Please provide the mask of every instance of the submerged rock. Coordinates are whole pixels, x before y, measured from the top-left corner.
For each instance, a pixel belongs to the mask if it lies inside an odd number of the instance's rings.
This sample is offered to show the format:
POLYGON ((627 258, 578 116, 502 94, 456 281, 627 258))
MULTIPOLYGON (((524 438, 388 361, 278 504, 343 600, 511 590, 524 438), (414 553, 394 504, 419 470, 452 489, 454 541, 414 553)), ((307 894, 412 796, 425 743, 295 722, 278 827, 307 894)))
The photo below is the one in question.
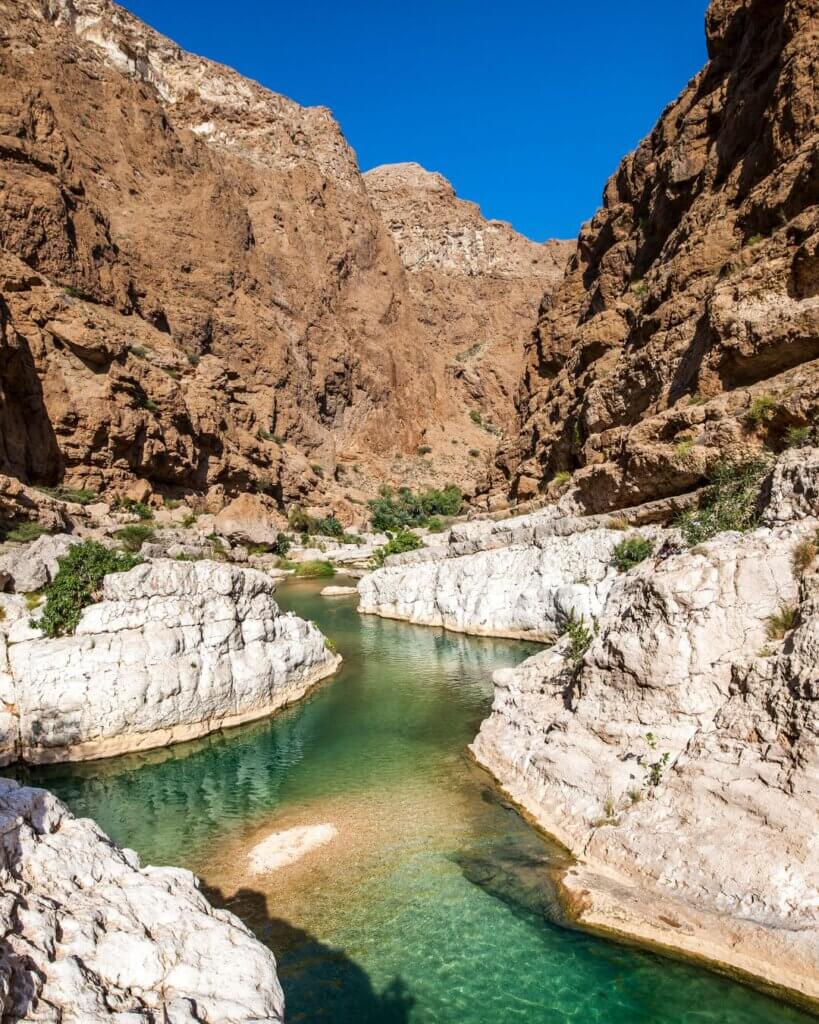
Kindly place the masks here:
POLYGON ((117 848, 90 819, 76 819, 59 800, 44 790, 20 787, 5 778, 0 781, 0 878, 3 882, 0 915, 4 936, 0 957, 0 1014, 4 1021, 35 1020, 101 1024, 105 1022, 153 1022, 167 1024, 280 1024, 284 1019, 284 997, 277 977, 275 957, 233 913, 213 908, 199 890, 197 880, 188 870, 142 866, 135 852, 117 848))
POLYGON ((334 672, 341 659, 327 648, 319 629, 290 613, 282 613, 273 598, 275 582, 262 572, 209 561, 184 562, 162 559, 105 578, 100 602, 85 609, 75 635, 49 640, 29 625, 28 618, 17 620, 0 642, 0 686, 11 732, 2 742, 6 763, 18 755, 33 762, 95 758, 174 743, 265 716, 302 696, 316 681, 334 672))

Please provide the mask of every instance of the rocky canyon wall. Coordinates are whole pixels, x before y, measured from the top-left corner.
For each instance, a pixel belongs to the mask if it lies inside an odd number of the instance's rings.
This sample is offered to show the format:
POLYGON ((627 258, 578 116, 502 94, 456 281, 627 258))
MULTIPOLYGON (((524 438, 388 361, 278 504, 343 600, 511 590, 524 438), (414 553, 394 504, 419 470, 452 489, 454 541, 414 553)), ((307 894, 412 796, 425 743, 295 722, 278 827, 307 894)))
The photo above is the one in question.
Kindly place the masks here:
POLYGON ((571 473, 581 507, 594 513, 680 493, 696 487, 717 459, 767 445, 779 451, 789 427, 810 426, 819 411, 819 142, 816 117, 819 86, 816 0, 713 0, 706 17, 709 63, 666 109, 650 135, 621 164, 606 186, 601 209, 582 227, 567 274, 554 295, 546 295, 529 349, 519 397, 520 434, 497 459, 495 485, 522 499, 553 490, 555 475, 571 473))
MULTIPOLYGON (((328 109, 302 107, 215 63, 190 55, 109 0, 0 0, 0 387, 2 394, 0 470, 34 483, 62 481, 102 489, 142 480, 159 489, 179 488, 219 497, 255 489, 280 501, 338 499, 343 490, 371 491, 384 475, 434 474, 434 466, 394 463, 394 456, 414 456, 427 427, 467 416, 450 391, 447 363, 453 347, 469 342, 469 329, 442 347, 446 326, 425 324, 392 235, 374 207, 353 153, 328 109)), ((464 446, 445 467, 456 479, 475 474, 464 446)), ((527 279, 529 306, 551 281, 551 266, 527 279)), ((530 245, 508 230, 502 241, 511 250, 530 245)), ((514 333, 522 345, 529 328, 516 312, 514 333)))

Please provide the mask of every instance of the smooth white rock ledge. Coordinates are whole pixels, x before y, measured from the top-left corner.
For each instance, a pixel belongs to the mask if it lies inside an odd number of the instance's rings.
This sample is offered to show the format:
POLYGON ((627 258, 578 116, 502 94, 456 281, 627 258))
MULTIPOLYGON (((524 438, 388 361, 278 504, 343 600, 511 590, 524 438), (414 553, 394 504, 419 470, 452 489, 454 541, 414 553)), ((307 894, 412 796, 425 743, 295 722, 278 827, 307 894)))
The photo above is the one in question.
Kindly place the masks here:
POLYGON ((303 696, 316 682, 334 672, 342 659, 329 650, 318 627, 280 609, 274 599, 275 583, 263 572, 210 561, 184 562, 160 558, 104 579, 102 601, 85 609, 75 635, 50 640, 30 627, 28 614, 0 625, 0 757, 5 764, 20 757, 35 763, 96 758, 168 745, 266 716, 303 696))

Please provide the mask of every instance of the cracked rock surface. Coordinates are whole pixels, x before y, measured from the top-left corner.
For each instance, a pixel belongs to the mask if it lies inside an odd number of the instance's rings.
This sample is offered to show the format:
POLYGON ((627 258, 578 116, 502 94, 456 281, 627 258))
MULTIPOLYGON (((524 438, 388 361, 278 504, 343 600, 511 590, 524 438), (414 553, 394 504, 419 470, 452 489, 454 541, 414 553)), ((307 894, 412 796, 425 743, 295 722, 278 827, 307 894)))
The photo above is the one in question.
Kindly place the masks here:
POLYGON ((0 920, 3 932, 0 942, 0 1011, 3 1021, 33 1020, 63 1024, 262 1024, 281 1024, 284 1019, 284 1001, 273 956, 232 913, 211 907, 190 871, 173 868, 141 867, 135 852, 117 847, 90 819, 76 819, 54 795, 4 779, 0 781, 0 920))
POLYGON ((100 602, 85 609, 75 635, 50 640, 30 625, 30 617, 14 606, 1 624, 9 631, 0 636, 0 696, 5 704, 0 719, 0 747, 5 763, 20 757, 35 763, 100 757, 177 742, 263 716, 301 697, 316 682, 334 671, 341 659, 325 646, 324 637, 315 626, 290 613, 282 613, 274 599, 275 583, 263 572, 210 561, 184 562, 159 558, 105 578, 100 602))

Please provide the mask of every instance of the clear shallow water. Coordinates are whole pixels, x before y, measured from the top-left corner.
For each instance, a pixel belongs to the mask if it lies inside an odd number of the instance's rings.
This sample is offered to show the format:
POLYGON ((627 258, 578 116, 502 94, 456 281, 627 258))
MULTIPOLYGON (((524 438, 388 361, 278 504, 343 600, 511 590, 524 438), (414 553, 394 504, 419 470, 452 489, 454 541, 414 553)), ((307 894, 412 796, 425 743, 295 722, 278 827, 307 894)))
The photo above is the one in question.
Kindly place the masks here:
POLYGON ((91 815, 119 842, 137 849, 146 862, 183 864, 201 875, 214 896, 243 917, 277 953, 290 1022, 348 1024, 597 1024, 804 1024, 813 1018, 708 972, 562 928, 548 920, 555 910, 549 874, 562 858, 497 797, 486 776, 464 754, 491 702, 491 671, 519 661, 534 649, 519 642, 467 637, 356 614, 353 600, 319 598, 320 583, 303 582, 281 588, 280 604, 317 621, 345 657, 341 671, 303 702, 265 722, 166 751, 80 765, 27 770, 25 780, 51 787, 79 814, 91 815), (336 840, 274 874, 252 874, 247 852, 272 830, 329 822, 339 830, 336 840))

